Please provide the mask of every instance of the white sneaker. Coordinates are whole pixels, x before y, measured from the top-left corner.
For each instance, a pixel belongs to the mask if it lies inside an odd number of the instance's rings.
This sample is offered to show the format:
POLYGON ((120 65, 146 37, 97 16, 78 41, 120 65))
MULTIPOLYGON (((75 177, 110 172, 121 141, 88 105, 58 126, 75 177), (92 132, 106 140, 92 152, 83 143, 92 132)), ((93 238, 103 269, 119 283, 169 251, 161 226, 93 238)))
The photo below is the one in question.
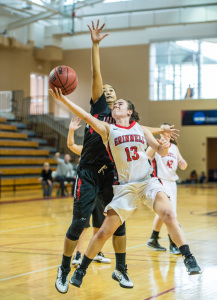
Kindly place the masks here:
POLYGON ((122 270, 116 270, 116 268, 112 275, 112 278, 117 281, 118 281, 121 287, 126 288, 133 288, 134 286, 133 282, 131 280, 128 276, 127 271, 127 265, 124 266, 122 270))
POLYGON ((105 258, 103 253, 101 252, 100 252, 94 257, 93 261, 97 262, 104 263, 108 264, 111 263, 111 259, 107 258, 105 258))
POLYGON ((82 256, 80 252, 78 250, 73 258, 72 264, 75 268, 76 267, 80 264, 81 264, 82 258, 82 256))
POLYGON ((61 265, 58 269, 58 272, 56 281, 55 286, 57 290, 61 293, 67 293, 68 289, 68 280, 69 274, 71 270, 70 268, 64 269, 61 265))

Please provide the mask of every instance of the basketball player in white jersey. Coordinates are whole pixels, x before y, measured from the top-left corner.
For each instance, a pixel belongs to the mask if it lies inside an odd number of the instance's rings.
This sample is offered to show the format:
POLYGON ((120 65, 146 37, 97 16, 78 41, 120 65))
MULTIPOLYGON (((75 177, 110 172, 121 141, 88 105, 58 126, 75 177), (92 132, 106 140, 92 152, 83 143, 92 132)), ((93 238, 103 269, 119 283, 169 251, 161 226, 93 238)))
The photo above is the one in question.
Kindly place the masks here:
MULTIPOLYGON (((170 146, 167 155, 163 157, 157 153, 149 146, 146 152, 150 160, 154 169, 153 176, 158 177, 161 181, 167 192, 170 198, 172 208, 175 215, 177 218, 177 186, 176 182, 179 178, 176 172, 178 166, 181 170, 185 170, 187 167, 187 162, 183 158, 180 153, 175 141, 171 140, 168 136, 164 138, 169 142, 170 142, 170 146)), ((151 249, 158 251, 166 251, 166 248, 162 247, 158 242, 159 237, 159 233, 163 224, 163 223, 159 216, 156 214, 153 225, 153 231, 151 236, 147 244, 151 249)), ((170 243, 169 252, 176 255, 181 254, 180 250, 178 248, 169 235, 168 234, 170 243)), ((161 128, 165 129, 170 126, 168 123, 162 123, 161 128)))
MULTIPOLYGON (((165 140, 161 141, 155 140, 153 136, 147 129, 147 128, 136 123, 139 119, 133 104, 128 100, 119 99, 115 103, 112 112, 112 116, 115 120, 116 124, 109 124, 93 117, 80 107, 73 103, 66 97, 62 94, 61 89, 55 88, 55 92, 49 89, 50 94, 56 99, 59 100, 64 104, 76 115, 92 127, 97 133, 101 135, 103 141, 108 143, 108 150, 112 159, 116 165, 118 179, 116 183, 113 187, 114 192, 114 196, 111 202, 106 206, 105 211, 107 215, 98 233, 93 237, 83 258, 81 264, 76 270, 70 281, 71 284, 80 287, 84 276, 89 265, 98 252, 100 251, 107 239, 111 237, 115 231, 132 213, 137 207, 137 201, 145 197, 147 206, 151 208, 156 212, 167 227, 168 232, 173 240, 179 248, 184 259, 184 263, 189 275, 202 273, 197 263, 188 246, 183 232, 178 223, 173 212, 169 199, 163 186, 157 178, 151 176, 152 170, 148 157, 145 151, 147 142, 155 152, 162 156, 167 155, 170 144, 165 140)), ((120 274, 116 269, 112 275, 113 279, 119 281, 120 274)))

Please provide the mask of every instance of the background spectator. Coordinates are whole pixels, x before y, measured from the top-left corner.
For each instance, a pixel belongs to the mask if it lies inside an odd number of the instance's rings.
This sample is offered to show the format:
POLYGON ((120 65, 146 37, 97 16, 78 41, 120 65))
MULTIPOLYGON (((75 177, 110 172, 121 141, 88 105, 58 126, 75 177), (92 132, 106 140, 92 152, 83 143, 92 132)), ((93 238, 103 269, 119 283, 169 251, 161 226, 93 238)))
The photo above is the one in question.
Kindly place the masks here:
POLYGON ((201 172, 200 179, 199 178, 199 183, 205 183, 206 181, 206 179, 205 172, 201 172))
POLYGON ((55 181, 60 182, 61 194, 61 196, 66 196, 66 190, 64 184, 65 180, 67 182, 73 182, 71 194, 72 196, 74 192, 74 187, 76 179, 76 170, 72 164, 71 165, 70 160, 71 158, 69 154, 66 154, 63 159, 60 158, 60 154, 58 151, 55 155, 55 158, 58 164, 56 174, 55 181))
POLYGON ((41 173, 41 177, 39 179, 42 183, 43 195, 44 197, 51 196, 53 185, 53 180, 51 175, 52 173, 52 169, 51 171, 50 166, 48 162, 45 162, 43 166, 43 169, 41 173))
POLYGON ((198 182, 198 176, 196 170, 193 170, 190 174, 190 183, 194 183, 193 184, 198 182))

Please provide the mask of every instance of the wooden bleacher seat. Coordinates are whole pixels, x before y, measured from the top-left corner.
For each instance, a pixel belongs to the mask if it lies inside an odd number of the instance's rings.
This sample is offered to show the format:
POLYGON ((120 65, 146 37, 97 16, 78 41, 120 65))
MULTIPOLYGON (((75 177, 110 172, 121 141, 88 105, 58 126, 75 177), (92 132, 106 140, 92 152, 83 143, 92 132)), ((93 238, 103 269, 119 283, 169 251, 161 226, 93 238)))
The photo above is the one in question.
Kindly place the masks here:
POLYGON ((1 155, 14 156, 25 156, 48 156, 50 152, 49 150, 31 149, 0 149, 0 157, 1 155))
POLYGON ((1 131, 0 134, 0 138, 4 138, 17 139, 27 139, 28 135, 26 133, 14 132, 7 132, 1 131))
POLYGON ((38 148, 39 145, 38 142, 30 141, 14 140, 0 140, 0 147, 21 147, 25 148, 29 147, 34 148, 38 148))
POLYGON ((52 158, 9 158, 3 159, 5 158, 0 158, 0 165, 40 165, 42 166, 45 161, 50 163, 51 164, 55 164, 56 166, 56 160, 52 158))
POLYGON ((0 130, 11 131, 16 131, 17 130, 17 126, 13 125, 4 124, 0 124, 0 130))
MULTIPOLYGON (((28 167, 30 168, 24 167, 19 167, 14 168, 1 168, 2 175, 21 175, 32 174, 36 174, 40 176, 42 169, 42 167, 28 167)), ((51 170, 54 171, 56 170, 56 167, 51 167, 51 170)))
POLYGON ((0 123, 6 123, 7 120, 5 119, 7 118, 1 117, 0 118, 0 123))

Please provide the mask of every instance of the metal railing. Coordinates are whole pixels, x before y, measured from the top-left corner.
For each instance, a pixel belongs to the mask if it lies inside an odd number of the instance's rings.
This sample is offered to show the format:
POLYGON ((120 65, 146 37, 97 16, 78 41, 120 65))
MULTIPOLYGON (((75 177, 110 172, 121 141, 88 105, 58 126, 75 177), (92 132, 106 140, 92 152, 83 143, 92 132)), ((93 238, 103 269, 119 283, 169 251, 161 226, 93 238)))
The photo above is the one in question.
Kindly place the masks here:
POLYGON ((0 91, 0 112, 11 112, 12 110, 12 91, 0 91))
MULTIPOLYGON (((63 106, 55 102, 55 106, 49 102, 49 97, 44 98, 43 101, 34 101, 38 98, 23 97, 23 91, 14 91, 13 93, 12 110, 17 120, 22 122, 26 124, 28 128, 36 132, 37 137, 45 138, 49 141, 50 139, 50 144, 58 149, 61 153, 68 153, 69 151, 67 145, 68 127, 65 123, 69 124, 73 114, 63 106), (49 112, 49 107, 54 108, 54 112, 49 112), (59 121, 56 114, 63 117, 59 121), (32 103, 32 98, 34 100, 32 103), (33 102, 34 108, 32 105, 33 102)), ((83 129, 75 132, 75 143, 81 145, 79 144, 83 144, 83 129)), ((73 160, 75 158, 75 153, 71 154, 73 160)), ((39 98, 42 99, 42 97, 39 98)))

